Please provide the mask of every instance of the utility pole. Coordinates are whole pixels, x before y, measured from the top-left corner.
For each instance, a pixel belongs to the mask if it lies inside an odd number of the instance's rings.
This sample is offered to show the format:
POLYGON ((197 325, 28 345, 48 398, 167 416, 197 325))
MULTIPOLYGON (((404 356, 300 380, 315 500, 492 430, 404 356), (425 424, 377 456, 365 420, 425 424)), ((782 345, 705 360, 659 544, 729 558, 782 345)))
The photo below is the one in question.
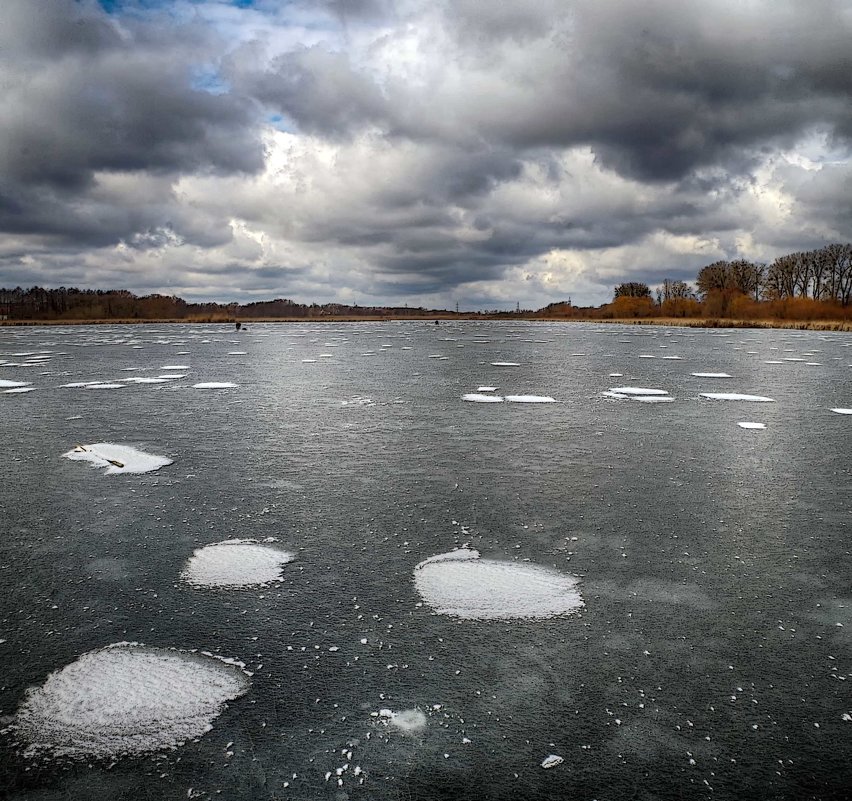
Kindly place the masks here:
POLYGON ((516 302, 516 313, 519 314, 520 312, 520 306, 519 302, 520 301, 516 302))
POLYGON ((456 314, 460 313, 459 312, 459 306, 458 301, 456 301, 455 308, 456 314))

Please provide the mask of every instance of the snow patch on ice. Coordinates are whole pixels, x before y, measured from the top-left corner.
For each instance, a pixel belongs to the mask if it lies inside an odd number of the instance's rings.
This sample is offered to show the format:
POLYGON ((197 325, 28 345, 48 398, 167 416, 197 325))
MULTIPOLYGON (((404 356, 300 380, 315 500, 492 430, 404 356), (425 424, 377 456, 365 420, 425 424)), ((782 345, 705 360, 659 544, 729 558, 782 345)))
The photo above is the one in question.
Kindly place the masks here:
POLYGON ((462 400, 464 401, 480 403, 498 403, 503 402, 503 397, 496 395, 490 395, 475 393, 467 393, 462 396, 462 400))
POLYGON ((754 395, 735 393, 700 393, 701 397, 716 400, 735 400, 755 402, 774 402, 774 399, 767 397, 754 395))
POLYGON ((4 379, 0 379, 0 388, 17 388, 27 386, 31 382, 22 382, 4 379))
POLYGON ((26 746, 25 755, 29 757, 104 758, 143 754, 174 748, 209 731, 213 720, 226 708, 226 702, 237 698, 249 690, 249 681, 241 670, 213 657, 145 646, 137 643, 118 643, 83 655, 67 666, 50 674, 42 686, 28 691, 12 726, 16 739, 26 746))
POLYGON ((668 391, 659 389, 638 387, 616 387, 609 390, 611 392, 623 395, 629 395, 648 396, 657 395, 661 396, 668 395, 668 391))
POLYGON ((493 366, 503 366, 507 367, 516 366, 520 366, 520 363, 499 361, 489 363, 493 366))
POLYGON ((505 395, 505 400, 509 402, 520 403, 556 403, 555 399, 549 396, 523 395, 505 395))
POLYGON ((181 579, 194 586, 201 587, 235 588, 257 586, 263 586, 282 579, 281 572, 284 565, 295 560, 295 555, 273 546, 259 543, 255 540, 233 539, 209 545, 195 550, 181 574, 181 579))
POLYGON ((438 613, 460 618, 478 620, 545 619, 572 614, 584 605, 578 589, 578 579, 549 568, 535 565, 480 558, 479 552, 465 547, 424 560, 415 567, 414 576, 416 588, 426 603, 438 613))
POLYGON ((106 467, 106 474, 131 473, 144 473, 153 471, 174 463, 171 459, 146 453, 129 446, 106 443, 94 443, 96 444, 80 445, 61 455, 65 458, 78 461, 88 461, 99 467, 106 467))
POLYGON ((852 415, 852 408, 832 408, 831 411, 838 414, 845 415, 852 415))
POLYGON ((630 395, 632 400, 644 403, 667 403, 674 402, 674 398, 667 395, 652 395, 648 396, 644 395, 630 395))
POLYGON ((694 372, 690 374, 693 376, 709 378, 731 378, 732 376, 726 373, 722 372, 694 372))
POLYGON ((564 758, 557 755, 551 754, 544 759, 541 764, 541 767, 545 769, 549 769, 554 767, 564 762, 564 758))
POLYGON ((3 394, 21 394, 30 392, 35 391, 36 387, 17 387, 3 390, 3 394))
POLYGON ((766 429, 766 425, 764 423, 754 422, 745 422, 738 422, 737 425, 743 429, 754 430, 762 430, 766 429))
POLYGON ((233 388, 239 386, 235 383, 231 382, 202 382, 192 385, 193 388, 208 389, 233 388))

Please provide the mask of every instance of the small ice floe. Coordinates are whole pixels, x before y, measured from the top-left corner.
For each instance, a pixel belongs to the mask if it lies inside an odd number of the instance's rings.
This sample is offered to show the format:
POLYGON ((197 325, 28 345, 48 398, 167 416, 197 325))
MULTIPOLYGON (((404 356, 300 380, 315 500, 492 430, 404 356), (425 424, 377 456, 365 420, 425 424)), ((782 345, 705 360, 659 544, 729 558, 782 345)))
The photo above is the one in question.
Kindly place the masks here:
POLYGON ((504 401, 503 397, 497 395, 474 393, 467 393, 460 398, 464 401, 480 403, 500 403, 504 401))
POLYGON ((183 373, 165 373, 156 377, 170 381, 185 378, 187 374, 183 373))
POLYGON ((158 369, 165 370, 186 370, 190 369, 190 365, 164 365, 158 369))
POLYGON ((852 408, 832 408, 831 411, 838 414, 845 415, 852 415, 852 408))
POLYGON ((2 390, 4 394, 21 394, 30 392, 35 391, 36 387, 14 387, 14 388, 2 390))
POLYGON ((657 357, 655 355, 647 354, 640 354, 639 353, 638 358, 643 359, 652 359, 657 357))
POLYGON ((708 378, 731 378, 732 376, 726 373, 722 372, 694 372, 690 374, 693 376, 708 378))
POLYGON ((763 363, 773 365, 778 365, 783 364, 783 362, 779 360, 768 360, 763 363))
POLYGON ((609 377, 623 377, 623 374, 621 373, 611 373, 610 372, 609 377))
POLYGON ((543 619, 569 615, 585 605, 578 590, 579 579, 550 568, 530 564, 480 558, 478 550, 462 548, 426 559, 415 567, 414 576, 416 588, 426 603, 438 613, 464 619, 482 620, 543 619))
POLYGON ((669 394, 668 391, 654 388, 632 387, 618 387, 614 388, 610 388, 608 391, 622 395, 651 396, 665 396, 669 394))
POLYGON ((605 397, 617 399, 626 399, 630 397, 629 395, 609 390, 601 393, 602 396, 605 397))
POLYGON ((548 769, 558 766, 564 762, 564 758, 557 755, 551 754, 544 759, 541 764, 541 768, 548 769))
POLYGON ((96 381, 86 381, 84 382, 73 382, 61 385, 60 384, 60 388, 82 388, 100 383, 96 381))
POLYGON ((756 430, 762 430, 766 429, 766 425, 764 423, 754 422, 749 422, 745 421, 743 422, 738 422, 737 425, 743 429, 756 430))
POLYGON ((716 400, 734 400, 754 402, 774 402, 774 399, 767 397, 754 395, 735 393, 700 393, 701 397, 716 400))
POLYGON ((202 382, 191 385, 194 387, 192 388, 206 389, 210 389, 233 388, 239 386, 235 383, 231 382, 202 382))
POLYGON ((180 575, 180 579, 196 587, 239 588, 265 585, 282 580, 282 567, 296 558, 293 554, 272 545, 248 539, 231 539, 196 549, 180 575))
POLYGON ((682 360, 682 357, 676 355, 672 355, 670 356, 663 356, 662 359, 667 360, 682 360))
POLYGON ((497 387, 491 386, 481 386, 477 388, 477 392, 493 392, 497 390, 497 387))
POLYGON ((4 379, 0 379, 0 388, 18 388, 27 386, 32 382, 22 382, 4 379))
POLYGON ((144 384, 151 384, 168 383, 168 379, 160 377, 134 377, 121 380, 125 383, 144 384))
POLYGON ((122 383, 104 382, 96 382, 94 383, 89 383, 85 384, 84 389, 89 390, 108 390, 123 388, 127 388, 127 385, 122 383))
POLYGON ((504 397, 507 402, 520 403, 556 403, 555 399, 549 396, 523 395, 508 395, 504 397))
POLYGON ((427 718, 425 714, 422 710, 415 708, 395 712, 389 709, 381 709, 378 713, 378 717, 381 722, 402 732, 411 735, 418 734, 425 730, 427 723, 427 718))
POLYGON ((59 757, 72 759, 111 758, 141 755, 174 748, 203 735, 212 728, 212 722, 226 707, 226 703, 244 694, 250 687, 249 679, 233 660, 226 661, 212 656, 144 646, 137 643, 119 643, 84 654, 67 666, 50 674, 42 686, 29 690, 17 713, 11 728, 27 757, 59 757))
POLYGON ((231 351, 226 355, 247 355, 247 351, 231 351))
POLYGON ((131 473, 144 473, 153 471, 174 463, 171 459, 146 453, 129 446, 106 443, 97 443, 85 445, 78 445, 73 449, 61 455, 65 458, 80 461, 88 461, 99 467, 106 467, 106 474, 131 473))
POLYGON ((304 363, 316 363, 317 360, 315 359, 302 359, 301 362, 304 363))
POLYGON ((499 361, 489 363, 493 366, 509 367, 520 366, 520 363, 499 361))

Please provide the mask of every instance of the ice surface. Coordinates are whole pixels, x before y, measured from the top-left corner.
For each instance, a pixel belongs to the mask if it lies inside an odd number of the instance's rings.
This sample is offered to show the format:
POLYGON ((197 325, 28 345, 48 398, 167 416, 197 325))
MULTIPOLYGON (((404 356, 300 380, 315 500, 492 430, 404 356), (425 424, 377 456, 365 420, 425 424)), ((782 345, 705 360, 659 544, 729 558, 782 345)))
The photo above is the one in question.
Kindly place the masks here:
POLYGON ((50 674, 42 686, 28 691, 13 724, 14 735, 26 748, 26 756, 54 756, 72 758, 112 758, 124 755, 138 755, 177 747, 206 733, 228 702, 248 691, 249 681, 240 669, 213 657, 149 647, 140 644, 120 643, 84 654, 67 666, 50 674))
POLYGON ((747 429, 762 430, 766 428, 765 424, 757 422, 738 422, 737 425, 742 428, 747 429))
POLYGON ((669 395, 668 391, 653 388, 631 387, 616 387, 609 390, 611 392, 623 395, 637 395, 641 396, 664 395, 669 395))
POLYGON ((848 415, 852 414, 852 408, 832 408, 831 411, 835 413, 844 415, 848 415))
POLYGON ((716 378, 731 378, 732 376, 726 373, 722 372, 694 372, 690 374, 697 377, 716 378))
POLYGON ((427 718, 424 712, 419 709, 414 708, 393 712, 390 710, 382 710, 385 714, 381 716, 386 718, 389 725, 407 734, 416 734, 421 732, 427 727, 427 718))
POLYGON ((294 560, 294 555, 272 545, 259 543, 255 540, 231 539, 196 549, 181 573, 182 580, 195 586, 202 587, 235 588, 267 585, 273 582, 281 580, 281 571, 284 565, 294 560))
POLYGON ((210 389, 228 388, 237 387, 238 385, 234 383, 230 382, 201 382, 193 385, 192 384, 193 388, 210 389))
POLYGON ((80 445, 61 455, 71 460, 88 461, 99 467, 106 467, 106 474, 131 473, 144 473, 156 470, 173 463, 171 459, 146 453, 129 446, 107 443, 94 443, 96 444, 80 445))
POLYGON ((756 402, 774 402, 774 399, 762 396, 734 393, 700 393, 701 397, 717 400, 736 400, 756 402))
POLYGON ((509 402, 520 403, 556 403, 555 399, 549 396, 523 395, 505 395, 505 400, 509 402))
POLYGON ((465 401, 481 403, 496 403, 503 402, 503 398, 501 396, 493 395, 488 395, 476 393, 467 393, 462 396, 462 400, 465 401))
POLYGON ((414 571, 415 586, 425 602, 438 613, 465 619, 494 620, 525 619, 545 619, 574 613, 584 605, 578 589, 578 579, 551 568, 528 564, 480 558, 479 552, 465 547, 426 560, 417 565, 414 571))

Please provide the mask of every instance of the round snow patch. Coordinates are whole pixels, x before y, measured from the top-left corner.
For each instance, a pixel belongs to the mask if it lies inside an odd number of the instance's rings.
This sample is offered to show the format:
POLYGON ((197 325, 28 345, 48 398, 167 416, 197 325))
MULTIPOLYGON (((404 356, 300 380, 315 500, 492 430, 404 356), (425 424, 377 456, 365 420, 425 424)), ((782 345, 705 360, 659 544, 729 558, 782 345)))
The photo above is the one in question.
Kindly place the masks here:
POLYGON ((198 587, 236 588, 266 585, 275 581, 280 581, 282 567, 295 559, 294 555, 279 548, 252 540, 233 539, 209 545, 194 551, 181 574, 181 580, 198 587))
POLYGON ((144 646, 139 644, 120 643, 84 654, 67 666, 50 674, 42 686, 28 691, 12 725, 17 739, 26 746, 25 755, 76 758, 112 758, 124 755, 139 755, 176 747, 207 732, 228 701, 239 697, 249 689, 249 680, 239 668, 212 657, 144 646))
POLYGON ((80 445, 61 455, 66 459, 81 461, 88 461, 99 467, 106 467, 106 474, 127 473, 144 473, 153 471, 174 463, 171 459, 146 453, 129 446, 119 445, 108 443, 94 443, 96 444, 80 445))
POLYGON ((544 619, 571 614, 584 605, 578 590, 578 579, 549 568, 529 564, 482 559, 476 550, 461 548, 426 560, 417 565, 414 571, 415 586, 425 602, 438 613, 465 619, 492 620, 525 619, 544 619))

